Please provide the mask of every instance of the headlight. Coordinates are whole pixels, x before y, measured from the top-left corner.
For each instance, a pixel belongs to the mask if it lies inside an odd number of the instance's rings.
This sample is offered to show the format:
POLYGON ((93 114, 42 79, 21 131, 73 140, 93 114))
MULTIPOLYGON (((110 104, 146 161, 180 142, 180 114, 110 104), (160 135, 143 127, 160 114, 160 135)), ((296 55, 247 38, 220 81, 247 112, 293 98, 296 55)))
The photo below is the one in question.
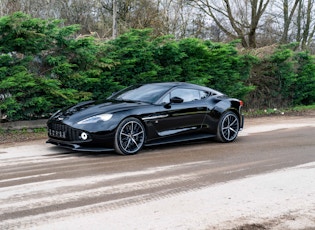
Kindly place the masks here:
POLYGON ((60 109, 54 113, 49 117, 52 118, 58 114, 61 110, 60 109))
POLYGON ((101 114, 103 115, 99 115, 87 118, 83 120, 78 122, 77 124, 82 124, 95 123, 99 121, 107 121, 111 119, 112 118, 112 114, 101 114))

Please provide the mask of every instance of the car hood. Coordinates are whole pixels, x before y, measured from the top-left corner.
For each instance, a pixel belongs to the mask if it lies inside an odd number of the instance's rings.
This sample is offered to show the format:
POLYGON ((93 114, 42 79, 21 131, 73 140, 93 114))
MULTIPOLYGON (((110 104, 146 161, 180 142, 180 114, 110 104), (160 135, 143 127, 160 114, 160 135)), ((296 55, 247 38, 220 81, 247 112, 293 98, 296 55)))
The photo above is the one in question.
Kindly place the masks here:
POLYGON ((108 113, 112 114, 117 112, 122 111, 128 110, 137 107, 147 105, 146 103, 138 102, 116 101, 105 101, 101 102, 91 101, 87 101, 78 104, 74 106, 64 109, 58 112, 49 119, 53 120, 57 120, 62 121, 66 123, 75 123, 87 118, 98 115, 108 113))

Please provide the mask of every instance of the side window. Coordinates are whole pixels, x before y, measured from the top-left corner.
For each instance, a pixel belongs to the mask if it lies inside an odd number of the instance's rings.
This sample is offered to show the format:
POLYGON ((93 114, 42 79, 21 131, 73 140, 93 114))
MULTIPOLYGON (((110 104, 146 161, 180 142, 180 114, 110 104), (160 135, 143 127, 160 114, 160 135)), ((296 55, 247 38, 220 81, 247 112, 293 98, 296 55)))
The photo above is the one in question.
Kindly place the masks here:
POLYGON ((170 103, 170 93, 169 93, 165 96, 164 97, 161 102, 162 104, 166 104, 170 103))
POLYGON ((200 99, 204 99, 208 97, 210 94, 209 92, 204 91, 200 91, 200 99))
POLYGON ((188 102, 196 100, 199 100, 207 98, 210 94, 209 92, 197 90, 191 89, 176 89, 166 95, 165 95, 161 102, 163 104, 167 104, 170 102, 170 98, 175 97, 183 98, 184 102, 188 102))
POLYGON ((171 98, 174 97, 178 97, 183 99, 185 101, 183 102, 188 102, 196 100, 200 100, 200 95, 198 90, 190 89, 176 89, 171 92, 171 98))

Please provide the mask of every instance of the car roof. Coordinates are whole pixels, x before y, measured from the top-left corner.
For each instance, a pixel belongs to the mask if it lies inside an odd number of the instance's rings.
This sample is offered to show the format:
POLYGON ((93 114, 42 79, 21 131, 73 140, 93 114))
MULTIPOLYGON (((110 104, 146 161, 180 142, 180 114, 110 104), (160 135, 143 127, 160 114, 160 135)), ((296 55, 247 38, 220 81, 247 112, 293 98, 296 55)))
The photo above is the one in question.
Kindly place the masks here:
POLYGON ((180 86, 184 87, 197 89, 201 90, 210 91, 218 95, 219 94, 224 94, 218 91, 208 87, 195 84, 191 83, 183 82, 161 82, 159 83, 148 83, 146 84, 160 85, 164 86, 163 85, 167 87, 172 88, 180 86))
POLYGON ((150 84, 163 85, 172 87, 181 85, 184 86, 182 85, 193 86, 197 86, 199 85, 190 84, 192 83, 180 82, 158 82, 154 83, 147 83, 150 84))

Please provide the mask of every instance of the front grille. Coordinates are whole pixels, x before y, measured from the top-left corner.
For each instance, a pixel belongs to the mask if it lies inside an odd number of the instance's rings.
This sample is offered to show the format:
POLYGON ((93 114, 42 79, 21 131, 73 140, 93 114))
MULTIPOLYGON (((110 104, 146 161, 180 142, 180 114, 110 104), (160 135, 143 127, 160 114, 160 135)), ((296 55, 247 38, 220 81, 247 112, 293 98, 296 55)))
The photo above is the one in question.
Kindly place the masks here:
POLYGON ((54 138, 70 141, 82 141, 81 137, 80 136, 82 132, 83 131, 78 130, 64 124, 58 123, 49 123, 48 126, 48 136, 54 138))

